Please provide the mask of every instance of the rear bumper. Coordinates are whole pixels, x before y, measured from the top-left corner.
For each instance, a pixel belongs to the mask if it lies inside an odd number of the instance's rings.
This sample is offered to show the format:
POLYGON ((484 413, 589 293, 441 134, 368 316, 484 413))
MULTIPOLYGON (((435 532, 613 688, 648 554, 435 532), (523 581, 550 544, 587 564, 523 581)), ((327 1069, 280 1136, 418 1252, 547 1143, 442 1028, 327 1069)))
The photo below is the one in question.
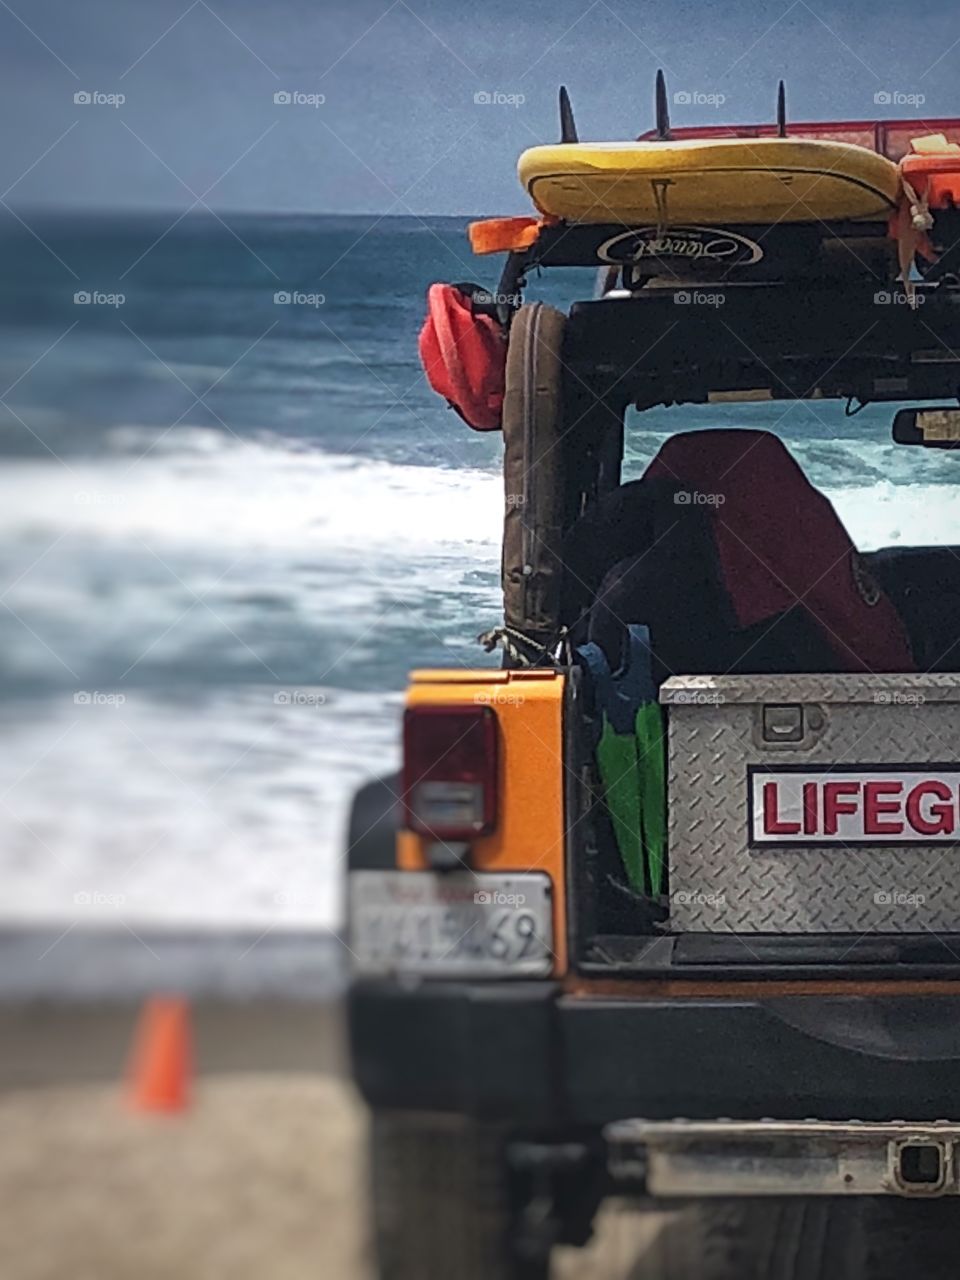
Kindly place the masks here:
POLYGON ((928 1124, 899 1121, 872 1124, 861 1121, 829 1122, 809 1120, 791 1122, 722 1120, 704 1122, 630 1120, 613 1123, 605 1131, 611 1177, 632 1185, 641 1177, 650 1193, 657 1197, 804 1196, 895 1195, 922 1198, 960 1195, 960 1174, 955 1156, 960 1140, 960 1126, 943 1122, 928 1124))
POLYGON ((348 1000, 353 1075, 364 1098, 373 1106, 454 1112, 546 1130, 599 1125, 627 1117, 713 1119, 717 1117, 880 1121, 906 1117, 913 1121, 957 1118, 960 1105, 960 995, 919 995, 642 998, 564 995, 553 983, 423 983, 412 989, 391 981, 355 983, 348 1000))

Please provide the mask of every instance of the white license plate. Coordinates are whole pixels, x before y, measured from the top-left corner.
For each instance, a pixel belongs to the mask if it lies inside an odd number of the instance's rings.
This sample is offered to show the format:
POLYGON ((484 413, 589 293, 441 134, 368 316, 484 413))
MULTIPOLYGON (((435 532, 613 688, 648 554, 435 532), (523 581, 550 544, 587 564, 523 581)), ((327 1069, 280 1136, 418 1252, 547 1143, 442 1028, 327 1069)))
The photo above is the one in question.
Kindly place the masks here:
POLYGON ((544 976, 552 969, 552 902, 550 877, 543 873, 530 873, 513 875, 459 872, 447 873, 367 870, 349 873, 350 946, 356 971, 363 973, 407 972, 434 975, 481 976, 544 976))

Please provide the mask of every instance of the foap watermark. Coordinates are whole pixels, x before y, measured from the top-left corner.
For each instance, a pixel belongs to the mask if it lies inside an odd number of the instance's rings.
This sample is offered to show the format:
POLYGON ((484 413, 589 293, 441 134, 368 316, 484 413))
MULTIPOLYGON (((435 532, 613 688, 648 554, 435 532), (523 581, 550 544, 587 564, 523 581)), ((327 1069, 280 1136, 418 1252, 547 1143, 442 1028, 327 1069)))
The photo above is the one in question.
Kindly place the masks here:
POLYGON ((525 94, 495 90, 493 91, 479 91, 474 93, 473 98, 474 105, 482 105, 505 106, 518 108, 524 104, 526 100, 525 94))
POLYGON ((313 92, 305 92, 297 90, 284 90, 274 92, 273 101, 275 105, 294 106, 306 106, 316 109, 325 104, 326 98, 324 94, 313 92))
POLYGON ((110 706, 114 707, 121 706, 126 702, 126 695, 118 692, 104 692, 93 690, 95 691, 78 691, 73 694, 73 701, 75 705, 110 706))
POLYGON ((725 701, 725 697, 721 692, 706 690, 685 690, 681 689, 673 692, 671 696, 671 702, 675 704, 690 705, 722 705, 725 701))
POLYGON ((689 105, 717 107, 723 106, 727 100, 727 95, 717 92, 705 92, 698 90, 680 90, 673 93, 673 101, 675 105, 689 105))
POLYGON ((927 97, 921 93, 896 90, 879 90, 873 94, 874 104, 884 106, 900 106, 919 107, 924 105, 927 97))
POLYGON ((500 890, 477 890, 474 895, 474 903, 478 905, 514 907, 523 907, 526 902, 526 895, 522 893, 505 892, 500 890))
POLYGON ((122 894, 105 892, 97 890, 82 890, 74 894, 73 899, 74 905, 100 907, 106 906, 114 908, 122 907, 126 901, 126 896, 122 894))
POLYGON ((674 505, 708 506, 721 507, 725 502, 725 495, 721 493, 707 493, 695 490, 679 490, 674 495, 674 505))
POLYGON ((518 308, 523 303, 523 296, 519 293, 505 293, 497 291, 479 290, 473 294, 473 303, 482 306, 504 306, 512 308, 518 308))
POLYGON ((81 290, 74 293, 73 300, 74 305, 91 306, 104 306, 118 308, 125 304, 126 296, 122 293, 109 293, 96 290, 81 290))
POLYGON ((912 893, 895 890, 881 890, 874 893, 872 899, 875 905, 882 906, 923 906, 926 902, 926 895, 922 893, 912 893))
POLYGON ((881 690, 874 693, 873 701, 877 705, 910 706, 919 706, 924 704, 926 700, 925 695, 918 691, 895 689, 893 690, 881 690))
POLYGON ((671 903, 676 906, 689 906, 687 905, 721 908, 725 906, 726 900, 724 893, 696 891, 692 890, 677 890, 670 895, 671 903))
POLYGON ((120 507, 126 505, 127 499, 121 492, 79 491, 73 495, 73 502, 79 506, 89 506, 120 507))
POLYGON ((727 299, 723 293, 700 290, 679 290, 673 294, 673 301, 675 305, 702 306, 716 308, 722 307, 727 299))
POLYGON ((117 109, 125 103, 127 97, 122 93, 107 93, 99 91, 76 91, 73 96, 74 105, 108 106, 117 109))
POLYGON ((520 706, 525 702, 524 695, 499 691, 482 691, 474 695, 473 701, 475 705, 486 706, 520 706))
POLYGON ((522 493, 507 493, 505 500, 507 509, 514 509, 525 506, 526 501, 526 495, 522 493))
POLYGON ((876 291, 873 297, 874 305, 895 306, 906 306, 912 309, 921 305, 925 302, 925 295, 921 293, 908 294, 904 291, 888 290, 876 291))
POLYGON ((273 697, 274 704, 278 706, 296 706, 321 707, 326 704, 327 698, 324 693, 309 689, 278 690, 273 697))
POLYGON ((319 308, 325 304, 325 295, 321 293, 308 293, 295 290, 290 291, 282 290, 274 292, 273 299, 274 305, 305 306, 319 308))

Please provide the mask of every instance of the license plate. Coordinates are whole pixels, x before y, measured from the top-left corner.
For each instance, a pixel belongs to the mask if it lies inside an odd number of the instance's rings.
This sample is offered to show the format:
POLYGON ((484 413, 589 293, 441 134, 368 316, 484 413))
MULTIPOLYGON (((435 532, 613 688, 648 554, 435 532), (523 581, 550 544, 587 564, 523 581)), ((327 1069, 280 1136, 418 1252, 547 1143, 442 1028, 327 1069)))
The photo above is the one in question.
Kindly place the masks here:
POLYGON ((406 872, 405 871, 353 871, 349 877, 350 946, 356 971, 363 973, 407 972, 433 975, 482 976, 543 976, 552 970, 552 905, 550 877, 539 873, 514 874, 406 872))

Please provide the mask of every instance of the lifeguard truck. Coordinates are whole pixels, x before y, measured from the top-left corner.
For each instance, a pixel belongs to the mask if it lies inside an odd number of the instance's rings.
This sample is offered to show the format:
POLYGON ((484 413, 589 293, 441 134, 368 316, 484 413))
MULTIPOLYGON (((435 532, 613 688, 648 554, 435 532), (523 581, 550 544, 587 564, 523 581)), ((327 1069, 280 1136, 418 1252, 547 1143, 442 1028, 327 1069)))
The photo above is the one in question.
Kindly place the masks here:
POLYGON ((350 947, 356 960, 348 1007, 354 1077, 372 1112, 372 1219, 382 1280, 493 1280, 547 1276, 555 1245, 584 1243, 607 1196, 673 1209, 654 1246, 659 1277, 956 1275, 960 1142, 960 544, 858 551, 827 499, 812 487, 773 430, 683 430, 666 441, 640 479, 621 483, 628 408, 769 400, 771 425, 792 400, 889 403, 896 444, 951 451, 960 447, 959 121, 787 124, 782 89, 775 126, 673 130, 660 77, 657 130, 635 143, 580 144, 568 96, 561 92, 561 142, 521 156, 520 174, 537 214, 473 225, 474 249, 507 254, 498 289, 434 285, 421 345, 429 379, 473 427, 502 430, 504 447, 503 623, 484 638, 502 664, 413 672, 404 713, 402 774, 367 785, 354 802, 349 849, 350 947), (561 266, 600 269, 600 293, 563 313, 522 295, 531 272, 561 266))

